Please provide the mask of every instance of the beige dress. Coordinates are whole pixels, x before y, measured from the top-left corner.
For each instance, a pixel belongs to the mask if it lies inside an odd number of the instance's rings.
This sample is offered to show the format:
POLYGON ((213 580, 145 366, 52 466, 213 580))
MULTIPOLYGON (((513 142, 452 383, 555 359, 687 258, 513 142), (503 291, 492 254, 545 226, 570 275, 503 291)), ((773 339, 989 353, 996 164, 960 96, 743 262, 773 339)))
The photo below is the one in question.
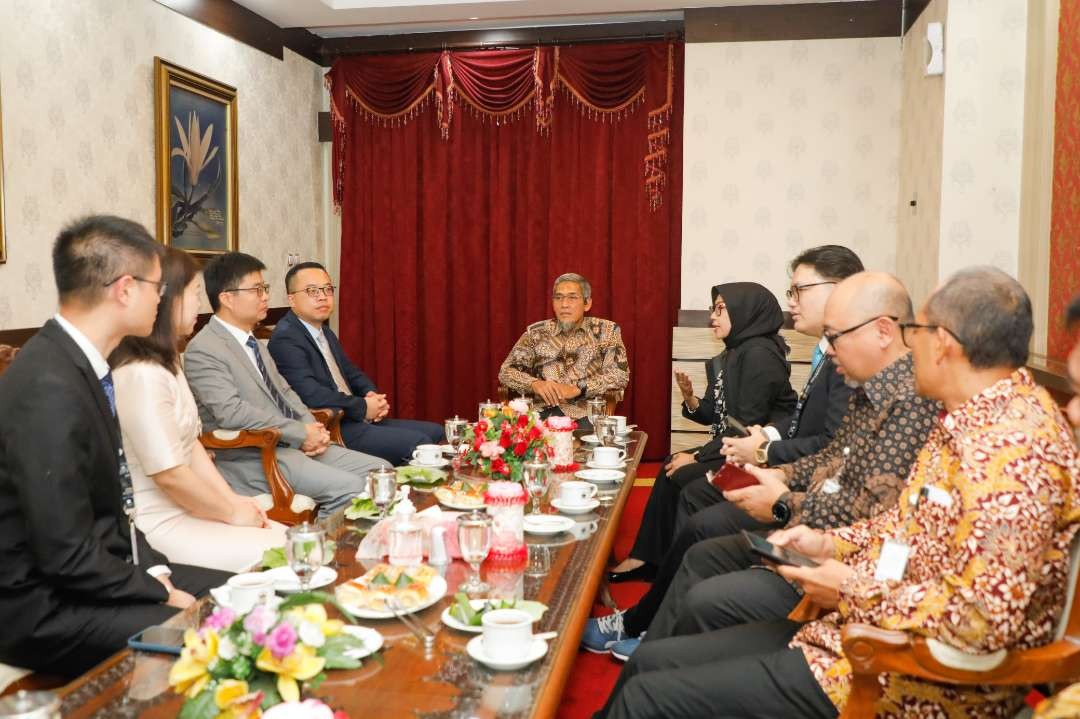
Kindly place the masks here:
POLYGON ((191 516, 160 489, 150 475, 184 464, 190 464, 193 448, 202 429, 196 404, 183 372, 174 375, 155 362, 133 362, 113 371, 118 416, 135 493, 137 527, 146 535, 150 545, 174 562, 236 572, 244 571, 259 561, 265 549, 284 546, 286 527, 272 522, 270 528, 239 527, 191 516))

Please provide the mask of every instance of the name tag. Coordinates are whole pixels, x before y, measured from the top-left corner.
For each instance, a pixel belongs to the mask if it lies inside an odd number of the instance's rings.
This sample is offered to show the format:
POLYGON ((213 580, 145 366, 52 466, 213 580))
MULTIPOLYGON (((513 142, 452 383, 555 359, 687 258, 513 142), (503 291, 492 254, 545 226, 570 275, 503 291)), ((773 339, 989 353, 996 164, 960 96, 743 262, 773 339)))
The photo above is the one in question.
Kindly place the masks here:
POLYGON ((876 568, 874 577, 876 581, 901 581, 904 576, 911 549, 909 545, 899 540, 890 538, 884 542, 876 568))
POLYGON ((836 494, 841 488, 839 481, 834 477, 830 477, 823 482, 821 489, 822 492, 826 494, 836 494))
POLYGON ((948 508, 953 504, 953 498, 949 492, 939 487, 932 485, 927 485, 927 500, 935 504, 948 508))

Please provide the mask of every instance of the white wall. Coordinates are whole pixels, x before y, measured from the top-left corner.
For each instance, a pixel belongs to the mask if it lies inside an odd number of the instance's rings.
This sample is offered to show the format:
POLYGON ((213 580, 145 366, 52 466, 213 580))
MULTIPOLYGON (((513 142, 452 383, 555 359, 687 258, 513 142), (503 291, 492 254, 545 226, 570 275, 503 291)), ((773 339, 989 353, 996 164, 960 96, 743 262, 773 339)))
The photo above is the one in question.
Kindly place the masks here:
POLYGON ((0 329, 38 326, 56 310, 49 252, 54 237, 63 224, 84 213, 113 213, 139 221, 152 230, 155 221, 154 90, 152 71, 155 55, 238 88, 239 248, 265 260, 273 290, 271 305, 284 305, 283 279, 286 252, 297 251, 305 258, 324 259, 322 158, 317 137, 317 115, 322 103, 322 68, 286 49, 283 62, 185 18, 152 0, 1 0, 0 5, 0 90, 3 94, 4 177, 8 263, 0 266, 0 329))
POLYGON ((824 243, 845 244, 859 253, 868 268, 895 270, 901 82, 901 51, 899 38, 687 44, 685 82, 684 199, 681 307, 705 309, 711 285, 732 280, 754 280, 766 285, 781 297, 788 284, 786 265, 800 250, 824 243))

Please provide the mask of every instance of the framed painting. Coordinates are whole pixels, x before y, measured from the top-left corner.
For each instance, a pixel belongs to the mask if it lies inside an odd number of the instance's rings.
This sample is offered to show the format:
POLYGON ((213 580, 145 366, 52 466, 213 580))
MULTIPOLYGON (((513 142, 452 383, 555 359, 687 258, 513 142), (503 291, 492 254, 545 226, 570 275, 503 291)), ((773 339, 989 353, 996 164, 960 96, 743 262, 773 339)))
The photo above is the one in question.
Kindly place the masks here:
POLYGON ((234 88, 155 57, 155 115, 157 182, 156 210, 158 239, 165 244, 204 258, 236 250, 238 245, 237 92, 234 88))

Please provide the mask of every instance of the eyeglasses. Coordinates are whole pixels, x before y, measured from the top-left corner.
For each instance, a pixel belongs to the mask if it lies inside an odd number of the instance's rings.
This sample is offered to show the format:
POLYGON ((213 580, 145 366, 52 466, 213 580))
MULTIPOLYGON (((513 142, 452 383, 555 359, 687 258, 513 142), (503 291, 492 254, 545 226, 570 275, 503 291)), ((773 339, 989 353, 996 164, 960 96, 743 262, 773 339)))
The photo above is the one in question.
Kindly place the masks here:
POLYGON ((315 299, 325 296, 328 297, 333 297, 336 289, 334 285, 329 284, 324 286, 309 286, 289 293, 290 295, 302 292, 306 293, 310 298, 315 299))
POLYGON ((901 337, 904 345, 910 349, 911 347, 908 335, 908 331, 912 329, 925 329, 930 330, 943 329, 950 335, 963 347, 964 343, 953 331, 944 326, 933 324, 921 324, 913 322, 899 323, 901 331, 901 337))
POLYGON ((870 318, 856 325, 841 331, 823 333, 824 337, 830 346, 835 350, 838 339, 843 336, 853 332, 879 319, 885 318, 894 322, 898 322, 899 317, 883 315, 879 315, 870 318))
POLYGON ((810 288, 823 285, 833 285, 838 283, 835 281, 821 281, 823 282, 808 283, 800 285, 792 285, 785 293, 786 299, 798 301, 801 291, 810 288))
POLYGON ((268 296, 270 293, 271 285, 268 283, 263 283, 252 287, 240 288, 234 288, 222 290, 224 292, 254 292, 259 296, 268 296))
POLYGON ((121 275, 106 283, 102 286, 109 287, 125 277, 129 277, 138 282, 152 284, 157 287, 157 295, 162 298, 166 291, 168 286, 167 282, 152 280, 132 275, 121 275))
POLYGON ((726 303, 722 302, 719 302, 714 305, 708 308, 711 314, 719 314, 723 312, 726 308, 726 303))
POLYGON ((562 302, 564 301, 575 302, 579 301, 583 299, 582 295, 578 294, 554 294, 552 299, 556 302, 562 302))

